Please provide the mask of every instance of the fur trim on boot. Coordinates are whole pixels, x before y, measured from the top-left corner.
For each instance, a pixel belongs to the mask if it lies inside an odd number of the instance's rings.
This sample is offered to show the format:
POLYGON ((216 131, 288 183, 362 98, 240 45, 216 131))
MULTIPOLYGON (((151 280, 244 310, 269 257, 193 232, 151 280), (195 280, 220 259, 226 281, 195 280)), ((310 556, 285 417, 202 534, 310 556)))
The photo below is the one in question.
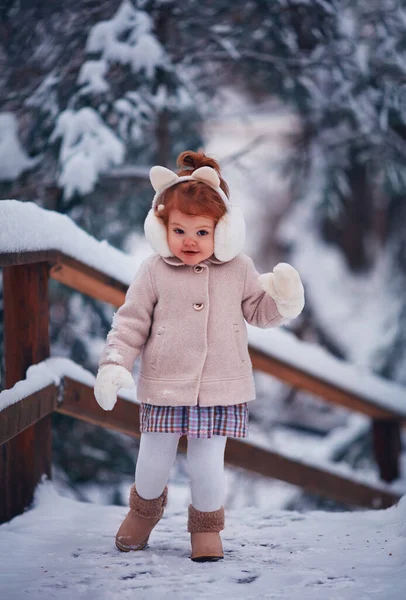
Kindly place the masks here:
POLYGON ((151 533, 153 529, 162 517, 167 501, 168 488, 166 487, 160 496, 155 499, 147 500, 139 496, 134 485, 131 488, 129 502, 130 510, 120 527, 116 535, 115 542, 117 548, 122 551, 127 552, 131 550, 142 550, 147 544, 151 533))
POLYGON ((208 512, 199 511, 189 504, 188 530, 191 534, 191 541, 192 549, 191 560, 197 562, 217 561, 224 558, 221 538, 219 532, 224 529, 224 508, 222 507, 216 511, 208 512))

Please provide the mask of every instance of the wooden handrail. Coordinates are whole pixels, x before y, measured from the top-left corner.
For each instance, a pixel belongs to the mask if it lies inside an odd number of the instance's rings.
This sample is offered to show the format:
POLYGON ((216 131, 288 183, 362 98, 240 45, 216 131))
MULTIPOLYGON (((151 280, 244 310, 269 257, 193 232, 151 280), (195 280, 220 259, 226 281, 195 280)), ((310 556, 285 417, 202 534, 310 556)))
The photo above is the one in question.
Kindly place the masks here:
POLYGON ((5 408, 0 413, 0 446, 12 439, 43 418, 52 414, 56 408, 57 404, 57 400, 58 388, 52 384, 48 386, 5 408))
MULTIPOLYGON (((370 508, 383 508, 393 505, 400 499, 400 495, 381 486, 365 482, 354 474, 350 478, 334 471, 334 467, 329 470, 305 460, 297 460, 278 451, 262 448, 248 441, 229 438, 227 442, 225 457, 225 463, 231 466, 235 466, 263 476, 281 480, 300 487, 309 492, 354 506, 370 508)), ((113 411, 109 412, 102 410, 95 400, 92 388, 65 375, 58 386, 50 385, 35 392, 1 411, 0 428, 0 445, 34 425, 43 418, 55 412, 138 438, 140 433, 139 405, 119 396, 113 411)), ((187 440, 182 436, 179 447, 184 453, 187 448, 187 440)))
MULTIPOLYGON (((282 380, 292 386, 314 394, 324 399, 349 409, 366 415, 374 419, 405 421, 405 415, 385 406, 380 406, 359 394, 350 392, 343 387, 329 381, 327 375, 318 376, 308 373, 273 355, 270 351, 266 353, 250 344, 249 349, 252 362, 254 368, 282 380)), ((23 264, 29 264, 47 259, 50 264, 50 276, 75 290, 111 304, 117 308, 124 302, 127 286, 121 282, 78 260, 68 256, 57 250, 35 252, 0 254, 0 266, 23 264)))
POLYGON ((89 423, 110 429, 125 434, 138 437, 140 424, 139 419, 139 406, 118 396, 117 402, 113 411, 104 411, 97 403, 94 397, 93 390, 88 386, 82 383, 76 381, 66 376, 63 383, 63 400, 56 408, 56 412, 85 421, 89 423))
MULTIPOLYGON (((7 460, 16 463, 27 455, 29 443, 33 435, 41 447, 40 458, 35 467, 35 475, 28 476, 30 463, 24 464, 24 476, 30 482, 23 494, 16 487, 18 510, 8 514, 8 518, 20 512, 27 503, 40 469, 50 470, 50 456, 49 419, 52 411, 64 413, 106 427, 138 436, 139 424, 137 407, 119 399, 114 412, 103 412, 94 401, 92 390, 66 377, 64 383, 65 387, 62 404, 55 405, 55 391, 51 386, 2 411, 2 426, 0 430, 0 443, 12 444, 14 451, 3 453, 7 460), (24 435, 24 441, 18 445, 14 445, 15 437, 24 435), (35 428, 35 433, 25 434, 31 427, 35 428)), ((325 375, 321 377, 308 373, 277 357, 250 346, 250 353, 254 368, 274 376, 295 387, 309 391, 335 403, 367 415, 373 419, 373 434, 375 451, 382 478, 391 481, 398 476, 399 439, 400 423, 405 420, 405 415, 393 408, 373 402, 359 393, 352 393, 331 380, 325 375)), ((228 444, 226 460, 230 463, 264 475, 281 479, 300 486, 312 492, 355 505, 375 507, 392 505, 399 497, 395 494, 339 475, 274 452, 231 439, 228 444)), ((5 268, 10 275, 20 273, 22 277, 31 272, 34 277, 32 281, 35 290, 35 263, 40 263, 48 275, 78 291, 118 307, 123 303, 127 287, 125 283, 58 250, 0 254, 0 266, 5 268)), ((48 311, 44 308, 41 315, 41 337, 38 330, 28 325, 31 332, 28 343, 30 349, 26 356, 34 356, 39 342, 47 337, 43 325, 48 318, 48 311)), ((8 309, 18 327, 19 312, 26 303, 26 298, 19 308, 8 301, 8 309)), ((9 276, 5 281, 5 293, 11 300, 12 294, 9 283, 13 280, 9 276)), ((6 375, 12 364, 6 353, 6 375)), ((16 353, 14 341, 9 357, 16 353)), ((11 473, 12 469, 7 466, 5 472, 11 473)), ((185 441, 181 440, 181 448, 185 448, 185 441)), ((7 499, 9 507, 12 492, 7 499)))
MULTIPOLYGON (((241 440, 229 438, 227 442, 225 457, 226 464, 233 465, 264 476, 278 479, 301 487, 309 492, 352 505, 372 508, 387 507, 397 502, 401 496, 393 492, 364 482, 356 477, 356 473, 349 478, 312 464, 308 461, 300 461, 273 450, 265 449, 241 440)), ((119 397, 113 411, 105 412, 96 402, 92 388, 65 376, 63 390, 63 401, 55 407, 57 412, 139 438, 139 405, 123 399, 119 397)), ((186 438, 181 437, 180 449, 184 451, 187 447, 186 438)))
MULTIPOLYGON (((287 383, 293 387, 308 391, 324 399, 354 411, 359 412, 373 419, 388 420, 396 420, 406 423, 406 404, 404 412, 397 411, 393 408, 380 406, 370 400, 328 381, 327 376, 316 376, 301 369, 257 348, 250 346, 249 350, 253 368, 273 376, 278 379, 287 383)), ((406 388, 405 390, 405 402, 406 400, 406 388)))
POLYGON ((54 279, 64 284, 73 289, 99 300, 107 302, 117 307, 121 306, 124 301, 127 286, 120 281, 80 261, 65 254, 58 250, 48 250, 44 251, 0 254, 0 267, 34 264, 40 262, 48 262, 50 269, 49 275, 54 279))
MULTIPOLYGON (((373 508, 390 506, 400 499, 398 494, 361 481, 356 479, 356 475, 349 478, 332 472, 304 461, 298 461, 273 450, 264 449, 247 442, 230 438, 227 442, 225 460, 227 464, 243 468, 251 472, 291 483, 311 492, 352 505, 373 508)), ((92 388, 65 376, 63 388, 63 401, 55 407, 57 412, 136 437, 140 437, 139 405, 119 397, 112 413, 103 410, 97 403, 94 397, 92 388)), ((179 448, 184 451, 187 445, 183 437, 179 448)))

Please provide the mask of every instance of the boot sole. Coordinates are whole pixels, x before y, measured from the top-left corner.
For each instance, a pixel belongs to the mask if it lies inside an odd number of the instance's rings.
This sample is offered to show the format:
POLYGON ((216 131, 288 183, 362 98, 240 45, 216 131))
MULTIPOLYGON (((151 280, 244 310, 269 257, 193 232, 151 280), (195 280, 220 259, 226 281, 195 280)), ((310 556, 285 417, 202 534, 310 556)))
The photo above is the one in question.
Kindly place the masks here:
POLYGON ((216 562, 223 559, 225 557, 223 556, 200 556, 196 557, 192 557, 191 560, 194 562, 216 562))
POLYGON ((144 549, 147 546, 149 538, 148 538, 143 542, 135 546, 127 546, 122 544, 116 540, 115 543, 116 546, 120 551, 125 552, 136 551, 140 551, 144 549))

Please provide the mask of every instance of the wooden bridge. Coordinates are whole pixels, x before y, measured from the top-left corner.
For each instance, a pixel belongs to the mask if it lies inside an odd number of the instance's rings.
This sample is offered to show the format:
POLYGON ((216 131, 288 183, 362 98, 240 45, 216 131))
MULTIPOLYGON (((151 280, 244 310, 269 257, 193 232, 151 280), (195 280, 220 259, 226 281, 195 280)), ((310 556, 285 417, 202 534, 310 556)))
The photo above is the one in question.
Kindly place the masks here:
MULTIPOLYGON (((228 439, 225 462, 265 476, 279 479, 301 487, 305 490, 349 505, 376 508, 387 507, 397 502, 400 496, 386 484, 399 477, 400 430, 406 419, 406 406, 370 398, 367 392, 350 392, 344 381, 341 386, 327 374, 308 371, 275 354, 250 346, 250 353, 254 369, 270 374, 294 387, 306 390, 334 403, 371 417, 375 457, 383 482, 374 484, 363 481, 357 474, 343 475, 338 470, 322 468, 305 460, 297 460, 279 452, 271 451, 242 440, 228 439)), ((51 477, 52 413, 58 412, 133 436, 139 436, 139 417, 137 405, 120 397, 113 412, 105 412, 95 402, 92 387, 65 375, 58 385, 51 384, 5 407, 0 413, 0 522, 4 522, 21 513, 31 502, 34 490, 42 475, 51 477)), ((5 386, 8 390, 24 379, 28 368, 47 359, 50 355, 48 282, 50 277, 82 293, 117 307, 123 303, 127 284, 56 249, 0 253, 0 266, 3 270, 5 368, 5 386)), ((382 380, 380 388, 392 393, 394 384, 382 380)), ((186 440, 182 437, 181 448, 185 450, 186 440)), ((0 399, 6 392, 0 392, 0 399)))

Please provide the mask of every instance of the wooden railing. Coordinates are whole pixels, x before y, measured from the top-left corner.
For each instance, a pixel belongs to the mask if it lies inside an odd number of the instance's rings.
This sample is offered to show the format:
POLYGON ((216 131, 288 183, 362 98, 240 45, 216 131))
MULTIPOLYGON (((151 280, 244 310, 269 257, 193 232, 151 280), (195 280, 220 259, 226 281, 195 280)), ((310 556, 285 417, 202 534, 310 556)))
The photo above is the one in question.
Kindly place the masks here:
MULTIPOLYGON (((35 487, 43 474, 51 477, 51 417, 53 412, 58 412, 135 436, 139 435, 138 405, 119 398, 113 412, 105 412, 96 404, 92 388, 65 376, 59 386, 51 385, 4 409, 0 414, 0 442, 2 449, 0 460, 0 522, 4 522, 23 511, 31 501, 35 487)), ((122 304, 127 289, 124 284, 58 251, 42 251, 0 255, 0 265, 3 269, 5 363, 6 377, 4 386, 8 389, 25 378, 28 367, 46 359, 50 356, 48 282, 49 276, 76 290, 117 306, 122 304)), ((225 462, 253 472, 283 480, 302 487, 308 491, 352 505, 371 507, 386 507, 396 502, 400 496, 384 485, 367 484, 354 475, 348 478, 332 467, 327 469, 237 439, 228 439, 225 462)), ((257 349, 249 348, 254 368, 270 374, 296 387, 309 391, 352 410, 372 417, 375 454, 383 481, 392 481, 399 475, 400 427, 406 420, 406 413, 372 403, 368 399, 342 389, 325 377, 317 377, 257 349)), ((185 441, 182 437, 181 448, 185 448, 185 441)))

